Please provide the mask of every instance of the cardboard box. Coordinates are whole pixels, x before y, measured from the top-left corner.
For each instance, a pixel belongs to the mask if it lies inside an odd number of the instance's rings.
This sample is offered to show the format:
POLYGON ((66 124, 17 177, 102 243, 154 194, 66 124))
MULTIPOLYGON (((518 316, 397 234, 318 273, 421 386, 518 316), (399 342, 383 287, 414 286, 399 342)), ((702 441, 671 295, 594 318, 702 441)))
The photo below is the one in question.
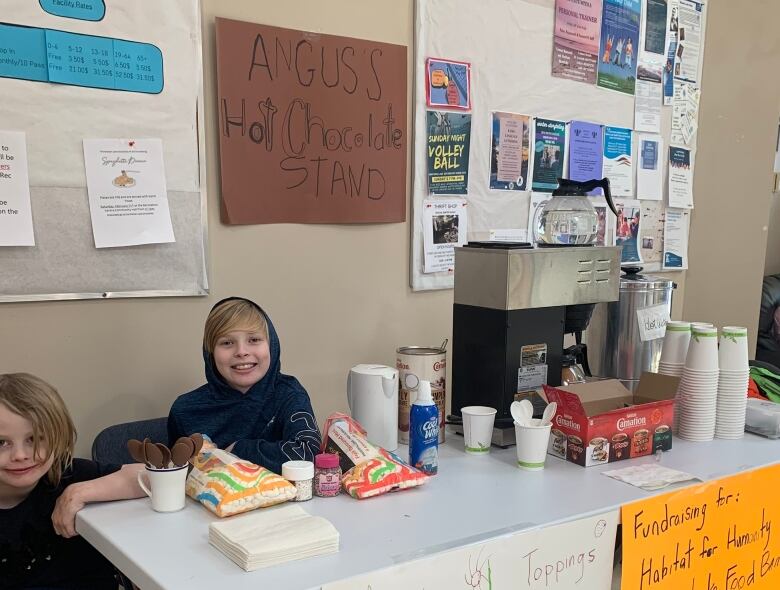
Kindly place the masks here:
POLYGON ((549 402, 556 401, 558 405, 552 428, 548 449, 548 453, 585 467, 649 455, 660 449, 665 451, 671 449, 674 412, 674 399, 679 382, 679 378, 644 372, 634 395, 617 380, 603 380, 557 388, 545 386, 544 391, 549 402))

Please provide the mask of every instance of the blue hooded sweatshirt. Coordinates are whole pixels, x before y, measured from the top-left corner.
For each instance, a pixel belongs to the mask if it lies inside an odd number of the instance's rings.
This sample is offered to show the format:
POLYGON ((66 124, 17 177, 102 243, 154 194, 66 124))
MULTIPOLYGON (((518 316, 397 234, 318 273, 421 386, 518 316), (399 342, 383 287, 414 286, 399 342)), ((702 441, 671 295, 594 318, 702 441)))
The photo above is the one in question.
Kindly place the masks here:
MULTIPOLYGON (((314 461, 314 455, 319 452, 321 438, 308 394, 296 378, 280 373, 280 346, 278 336, 268 315, 252 301, 247 300, 266 317, 270 352, 270 366, 264 377, 244 393, 230 387, 214 366, 212 351, 203 351, 207 384, 178 397, 171 408, 168 419, 169 442, 173 444, 179 437, 197 433, 207 434, 220 449, 236 442, 231 452, 241 458, 262 466, 276 473, 281 473, 281 464, 290 460, 314 461)), ((229 300, 238 298, 230 298, 218 302, 215 307, 229 300)))

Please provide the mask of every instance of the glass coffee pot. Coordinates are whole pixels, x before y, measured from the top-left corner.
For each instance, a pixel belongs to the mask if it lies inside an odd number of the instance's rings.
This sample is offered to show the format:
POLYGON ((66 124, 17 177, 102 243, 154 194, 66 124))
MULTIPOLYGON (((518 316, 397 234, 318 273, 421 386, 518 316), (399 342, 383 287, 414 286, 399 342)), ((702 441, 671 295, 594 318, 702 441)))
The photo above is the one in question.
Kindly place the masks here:
POLYGON ((559 246, 585 246, 592 245, 596 239, 598 230, 598 216, 587 194, 596 188, 602 188, 609 208, 617 217, 617 212, 611 197, 609 178, 603 178, 586 181, 577 181, 566 179, 558 179, 559 186, 553 191, 551 200, 545 202, 535 214, 534 223, 534 237, 537 244, 542 247, 559 246))

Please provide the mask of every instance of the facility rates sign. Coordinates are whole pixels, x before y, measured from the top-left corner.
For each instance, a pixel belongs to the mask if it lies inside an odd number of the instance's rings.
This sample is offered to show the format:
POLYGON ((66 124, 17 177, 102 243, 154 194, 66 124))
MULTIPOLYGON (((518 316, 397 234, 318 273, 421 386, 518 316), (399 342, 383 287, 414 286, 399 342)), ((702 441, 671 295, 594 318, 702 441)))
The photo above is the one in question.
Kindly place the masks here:
POLYGON ((405 220, 407 141, 407 49, 403 46, 287 29, 217 18, 216 27, 220 160, 223 223, 235 224, 300 222, 319 223, 401 222, 405 220))

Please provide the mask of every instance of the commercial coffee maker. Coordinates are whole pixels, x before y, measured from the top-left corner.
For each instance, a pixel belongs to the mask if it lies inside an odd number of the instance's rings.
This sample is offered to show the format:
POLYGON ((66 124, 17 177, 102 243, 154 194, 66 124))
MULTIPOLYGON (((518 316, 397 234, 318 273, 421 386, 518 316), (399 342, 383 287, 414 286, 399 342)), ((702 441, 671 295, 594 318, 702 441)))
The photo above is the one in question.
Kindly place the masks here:
POLYGON ((618 300, 621 247, 533 247, 529 244, 505 244, 498 242, 481 242, 455 248, 452 366, 452 414, 458 418, 462 407, 474 405, 490 406, 497 409, 493 442, 500 446, 514 445, 514 429, 509 407, 516 398, 543 385, 560 385, 564 334, 572 329, 566 324, 586 323, 594 303, 618 300))

